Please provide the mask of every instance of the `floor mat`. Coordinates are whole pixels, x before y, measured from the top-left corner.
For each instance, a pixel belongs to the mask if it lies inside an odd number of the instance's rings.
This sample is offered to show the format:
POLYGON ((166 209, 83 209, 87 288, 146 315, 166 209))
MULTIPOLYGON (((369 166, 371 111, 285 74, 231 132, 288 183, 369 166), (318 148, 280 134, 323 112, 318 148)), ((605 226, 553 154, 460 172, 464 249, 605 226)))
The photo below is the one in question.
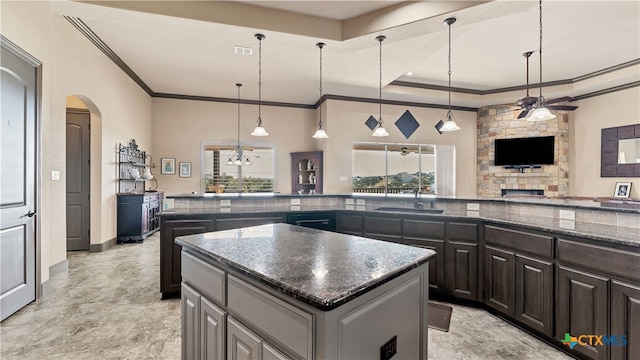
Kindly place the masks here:
POLYGON ((429 301, 428 308, 428 326, 431 328, 442 331, 447 332, 449 331, 450 321, 453 308, 450 306, 429 301))

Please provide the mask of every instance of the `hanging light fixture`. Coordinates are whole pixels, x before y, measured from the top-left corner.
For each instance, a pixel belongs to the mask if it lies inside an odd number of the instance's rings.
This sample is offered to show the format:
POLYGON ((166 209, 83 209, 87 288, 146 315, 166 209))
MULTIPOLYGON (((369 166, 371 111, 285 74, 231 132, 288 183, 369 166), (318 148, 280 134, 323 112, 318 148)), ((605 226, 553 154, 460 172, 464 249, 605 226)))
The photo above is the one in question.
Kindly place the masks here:
POLYGON ((257 125, 251 135, 256 136, 267 136, 269 135, 266 130, 263 126, 261 118, 261 97, 262 75, 262 65, 261 67, 262 59, 262 40, 265 39, 265 35, 259 33, 254 36, 259 40, 259 79, 258 83, 259 93, 258 107, 259 113, 257 121, 257 125))
POLYGON ((451 25, 456 22, 456 18, 452 17, 447 19, 443 22, 448 26, 448 82, 449 86, 448 95, 448 110, 445 121, 440 120, 435 126, 439 133, 446 132, 450 132, 460 130, 460 128, 453 119, 453 115, 451 109, 451 77, 452 73, 451 66, 451 25))
MULTIPOLYGON (((322 105, 320 102, 319 109, 319 118, 318 129, 312 137, 315 138, 320 138, 320 139, 329 137, 324 128, 322 118, 322 105)), ((319 88, 320 96, 320 100, 322 100, 322 48, 327 44, 320 42, 315 45, 320 49, 320 84, 319 88)))
POLYGON ((383 126, 383 121, 381 113, 382 97, 382 42, 387 38, 383 35, 381 35, 376 37, 376 39, 379 43, 379 62, 380 66, 379 81, 379 116, 378 123, 371 136, 378 137, 382 137, 389 136, 389 134, 383 126))
POLYGON ((539 75, 540 79, 539 84, 539 96, 533 111, 527 119, 529 121, 542 121, 551 120, 556 118, 544 105, 545 100, 542 94, 542 42, 543 38, 542 15, 542 0, 539 0, 539 28, 540 32, 539 37, 539 75))
POLYGON ((248 158, 248 156, 244 162, 242 160, 243 147, 240 144, 240 89, 243 84, 237 83, 236 84, 238 90, 237 105, 237 110, 238 114, 237 119, 237 145, 235 151, 235 155, 229 158, 226 164, 229 165, 234 165, 238 166, 247 165, 252 165, 248 158))

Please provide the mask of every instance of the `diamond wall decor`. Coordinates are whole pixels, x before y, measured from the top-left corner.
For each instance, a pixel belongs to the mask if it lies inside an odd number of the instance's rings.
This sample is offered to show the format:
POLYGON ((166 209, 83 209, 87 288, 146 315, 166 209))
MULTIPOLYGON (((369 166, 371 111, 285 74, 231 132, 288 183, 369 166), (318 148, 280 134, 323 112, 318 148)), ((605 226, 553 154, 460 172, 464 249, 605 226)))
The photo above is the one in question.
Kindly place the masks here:
POLYGON ((376 127, 378 125, 378 121, 371 115, 365 122, 365 124, 369 129, 373 131, 376 127))
POLYGON ((406 110, 401 116, 395 123, 395 124, 405 137, 407 140, 411 136, 420 125, 412 115, 409 110, 406 110))

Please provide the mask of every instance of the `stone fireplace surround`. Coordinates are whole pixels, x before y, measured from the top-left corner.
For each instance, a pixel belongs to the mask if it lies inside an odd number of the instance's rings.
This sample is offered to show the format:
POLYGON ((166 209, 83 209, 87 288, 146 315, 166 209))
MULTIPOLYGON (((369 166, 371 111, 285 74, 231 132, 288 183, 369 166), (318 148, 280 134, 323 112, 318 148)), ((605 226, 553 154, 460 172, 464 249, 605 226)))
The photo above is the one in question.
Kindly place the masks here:
POLYGON ((569 130, 568 113, 559 113, 556 120, 537 122, 530 122, 524 119, 516 119, 521 109, 513 105, 495 105, 480 108, 478 112, 477 153, 477 196, 481 198, 499 198, 503 196, 502 191, 506 189, 519 190, 541 190, 545 196, 551 197, 566 196, 569 192, 569 130), (555 136, 554 165, 544 165, 540 167, 523 169, 494 166, 494 139, 525 137, 535 136, 555 136))

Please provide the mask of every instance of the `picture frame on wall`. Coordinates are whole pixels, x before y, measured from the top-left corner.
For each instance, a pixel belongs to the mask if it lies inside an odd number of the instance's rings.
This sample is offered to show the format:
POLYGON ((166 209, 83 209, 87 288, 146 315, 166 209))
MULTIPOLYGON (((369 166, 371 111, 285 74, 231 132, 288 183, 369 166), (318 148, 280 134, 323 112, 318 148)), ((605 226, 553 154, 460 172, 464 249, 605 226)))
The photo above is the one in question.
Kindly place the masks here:
POLYGON ((179 177, 186 178, 190 178, 191 176, 191 162, 180 162, 179 165, 179 177))
POLYGON ((161 158, 161 174, 167 175, 171 175, 175 174, 176 170, 175 169, 175 163, 176 159, 174 158, 161 158))
POLYGON ((630 182, 617 182, 615 188, 614 194, 614 198, 629 198, 632 183, 630 182))

